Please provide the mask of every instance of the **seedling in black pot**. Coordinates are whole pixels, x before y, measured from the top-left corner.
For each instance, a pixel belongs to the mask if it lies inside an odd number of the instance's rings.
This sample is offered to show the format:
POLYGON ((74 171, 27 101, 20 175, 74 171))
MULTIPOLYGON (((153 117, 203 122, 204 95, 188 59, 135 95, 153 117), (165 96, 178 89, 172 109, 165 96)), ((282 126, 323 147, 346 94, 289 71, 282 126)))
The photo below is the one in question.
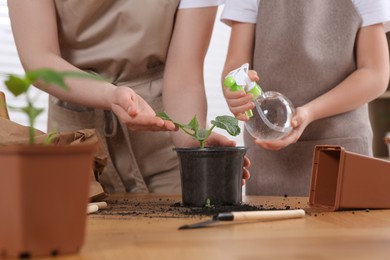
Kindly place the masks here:
POLYGON ((156 115, 165 120, 169 120, 173 122, 182 130, 200 143, 200 147, 184 148, 174 148, 179 158, 180 166, 182 190, 182 201, 185 206, 195 206, 200 207, 211 206, 211 200, 213 205, 236 205, 241 204, 242 198, 242 178, 244 158, 246 151, 246 147, 205 147, 206 141, 216 127, 226 130, 231 136, 237 136, 240 132, 237 119, 231 116, 218 116, 210 122, 212 126, 208 129, 204 129, 200 128, 199 123, 195 115, 188 124, 183 124, 175 122, 164 112, 156 115))

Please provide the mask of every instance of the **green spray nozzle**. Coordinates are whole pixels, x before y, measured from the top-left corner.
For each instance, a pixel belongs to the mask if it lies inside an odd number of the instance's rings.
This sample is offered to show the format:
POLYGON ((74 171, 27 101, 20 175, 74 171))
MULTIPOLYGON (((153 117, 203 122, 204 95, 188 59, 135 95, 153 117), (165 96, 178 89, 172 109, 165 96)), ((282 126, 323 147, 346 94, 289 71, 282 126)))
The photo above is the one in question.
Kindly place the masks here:
MULTIPOLYGON (((253 98, 253 100, 255 99, 262 94, 262 90, 260 86, 255 82, 250 80, 249 75, 248 77, 249 64, 247 63, 229 73, 225 78, 224 82, 224 86, 228 87, 229 88, 233 91, 238 91, 243 90, 247 93, 252 94, 253 98)), ((252 109, 245 112, 245 113, 248 117, 252 117, 253 115, 252 109)))
POLYGON ((235 80, 233 76, 232 75, 228 75, 225 79, 224 81, 224 85, 229 88, 233 91, 237 91, 242 90, 246 91, 245 90, 244 87, 237 85, 235 80))

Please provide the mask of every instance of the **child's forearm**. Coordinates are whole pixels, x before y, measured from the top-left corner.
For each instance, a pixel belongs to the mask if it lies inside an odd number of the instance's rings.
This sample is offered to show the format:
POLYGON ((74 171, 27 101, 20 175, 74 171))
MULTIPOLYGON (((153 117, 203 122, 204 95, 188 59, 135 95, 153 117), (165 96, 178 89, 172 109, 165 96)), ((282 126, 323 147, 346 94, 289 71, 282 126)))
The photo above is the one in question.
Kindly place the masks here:
POLYGON ((235 22, 232 22, 231 29, 231 33, 228 50, 224 67, 222 74, 222 83, 226 75, 231 71, 241 66, 242 64, 247 63, 252 64, 253 50, 254 46, 253 45, 255 30, 255 24, 235 22))
POLYGON ((357 40, 357 70, 351 74, 343 81, 330 91, 310 102, 304 106, 310 111, 314 120, 323 118, 350 111, 356 108, 371 101, 381 95, 387 88, 389 80, 389 57, 386 40, 382 25, 372 25, 364 28, 360 30, 357 40))

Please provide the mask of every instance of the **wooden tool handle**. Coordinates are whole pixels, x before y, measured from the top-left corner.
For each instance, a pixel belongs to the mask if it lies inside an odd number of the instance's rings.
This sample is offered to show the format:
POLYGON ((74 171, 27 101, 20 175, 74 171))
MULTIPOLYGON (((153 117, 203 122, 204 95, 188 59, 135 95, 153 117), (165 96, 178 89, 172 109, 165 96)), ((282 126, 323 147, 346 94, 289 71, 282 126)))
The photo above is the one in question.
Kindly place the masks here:
POLYGON ((284 219, 297 218, 301 218, 305 216, 305 211, 302 209, 297 209, 295 210, 275 210, 255 211, 233 212, 232 211, 233 217, 233 221, 240 220, 273 220, 284 219))

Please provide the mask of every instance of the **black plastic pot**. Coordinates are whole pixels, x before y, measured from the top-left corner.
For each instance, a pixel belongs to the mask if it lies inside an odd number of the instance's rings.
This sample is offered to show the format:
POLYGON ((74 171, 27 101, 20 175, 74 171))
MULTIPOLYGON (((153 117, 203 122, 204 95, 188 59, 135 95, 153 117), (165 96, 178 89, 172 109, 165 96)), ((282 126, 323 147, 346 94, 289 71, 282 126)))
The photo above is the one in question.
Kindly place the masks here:
POLYGON ((242 203, 242 180, 244 157, 246 151, 246 147, 209 147, 205 148, 174 148, 179 158, 180 164, 182 191, 182 202, 184 206, 196 206, 200 207, 206 205, 208 200, 213 205, 237 205, 242 203))

